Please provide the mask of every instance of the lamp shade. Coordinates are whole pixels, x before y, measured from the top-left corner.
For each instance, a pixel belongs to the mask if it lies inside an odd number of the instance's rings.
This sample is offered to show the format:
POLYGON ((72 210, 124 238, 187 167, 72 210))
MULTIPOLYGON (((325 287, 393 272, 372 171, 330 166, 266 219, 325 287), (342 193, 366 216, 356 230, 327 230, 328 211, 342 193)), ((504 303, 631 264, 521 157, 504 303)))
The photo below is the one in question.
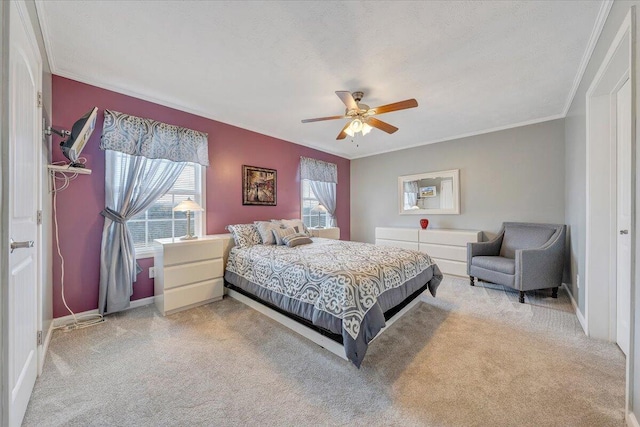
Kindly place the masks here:
POLYGON ((173 211, 178 211, 182 212, 191 211, 204 211, 204 209, 197 203, 189 198, 186 199, 188 200, 185 200, 180 203, 173 208, 173 211))
POLYGON ((310 211, 315 212, 327 212, 327 209, 321 204, 319 204, 310 211))

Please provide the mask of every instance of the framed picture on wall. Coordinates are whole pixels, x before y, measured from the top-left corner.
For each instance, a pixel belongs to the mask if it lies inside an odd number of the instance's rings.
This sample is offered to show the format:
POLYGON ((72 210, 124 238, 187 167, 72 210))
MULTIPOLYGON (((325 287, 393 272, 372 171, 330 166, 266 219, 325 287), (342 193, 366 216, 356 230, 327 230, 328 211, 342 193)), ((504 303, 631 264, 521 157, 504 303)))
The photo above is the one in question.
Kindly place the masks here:
POLYGON ((437 196, 436 191, 436 186, 427 186, 425 187, 421 187, 420 190, 420 198, 428 198, 435 197, 437 196))
POLYGON ((243 199, 243 205, 277 206, 277 171, 274 169, 270 169, 244 165, 242 167, 243 179, 242 183, 243 199))

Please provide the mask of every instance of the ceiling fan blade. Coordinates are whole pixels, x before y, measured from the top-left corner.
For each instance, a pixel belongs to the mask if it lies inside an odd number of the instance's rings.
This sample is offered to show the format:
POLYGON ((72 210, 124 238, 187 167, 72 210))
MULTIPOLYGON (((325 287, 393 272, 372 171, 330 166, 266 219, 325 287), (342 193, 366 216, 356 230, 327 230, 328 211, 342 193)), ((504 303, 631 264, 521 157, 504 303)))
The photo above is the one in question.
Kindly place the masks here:
POLYGON ((381 130, 389 134, 395 133, 398 129, 398 128, 387 123, 377 119, 373 117, 369 117, 366 121, 369 125, 381 130))
POLYGON ((368 112, 370 114, 381 114, 400 110, 417 107, 418 105, 417 100, 413 99, 406 100, 373 108, 369 109, 368 112))
POLYGON ((346 91, 335 91, 336 94, 346 106, 348 110, 358 110, 358 107, 356 102, 351 93, 352 92, 346 91))
POLYGON ((346 124, 338 135, 336 139, 339 140, 345 139, 347 135, 348 134, 344 131, 350 126, 351 122, 347 122, 347 124, 346 124))
POLYGON ((330 120, 346 118, 347 116, 342 115, 340 116, 333 116, 317 118, 309 119, 305 119, 300 122, 304 123, 314 122, 321 121, 330 120))

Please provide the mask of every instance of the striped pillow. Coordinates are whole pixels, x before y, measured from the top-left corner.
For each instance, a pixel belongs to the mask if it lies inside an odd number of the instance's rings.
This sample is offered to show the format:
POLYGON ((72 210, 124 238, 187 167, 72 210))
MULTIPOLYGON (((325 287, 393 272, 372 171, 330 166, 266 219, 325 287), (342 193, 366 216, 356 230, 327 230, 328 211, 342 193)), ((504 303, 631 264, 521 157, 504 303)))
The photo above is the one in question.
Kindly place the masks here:
POLYGON ((306 235, 302 233, 295 233, 283 237, 282 239, 284 244, 289 247, 293 247, 301 245, 308 244, 312 243, 312 240, 306 235))
POLYGON ((293 227, 289 228, 280 229, 282 228, 275 229, 272 230, 273 234, 273 235, 276 241, 276 245, 284 245, 283 238, 286 236, 291 235, 297 233, 297 229, 293 227))

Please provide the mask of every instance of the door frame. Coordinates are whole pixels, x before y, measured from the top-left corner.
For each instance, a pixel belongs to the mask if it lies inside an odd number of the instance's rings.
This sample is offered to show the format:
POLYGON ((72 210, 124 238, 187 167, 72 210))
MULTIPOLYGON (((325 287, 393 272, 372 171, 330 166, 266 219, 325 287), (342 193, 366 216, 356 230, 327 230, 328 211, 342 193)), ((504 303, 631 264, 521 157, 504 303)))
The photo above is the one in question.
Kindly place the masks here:
POLYGON ((631 236, 631 257, 630 274, 631 280, 629 353, 626 359, 626 389, 625 408, 629 411, 632 387, 634 347, 635 289, 636 229, 636 189, 635 80, 634 7, 627 14, 620 27, 586 93, 586 191, 585 276, 584 280, 585 296, 585 331, 589 336, 616 342, 616 270, 617 220, 616 191, 617 171, 616 158, 617 154, 615 112, 615 96, 623 81, 630 80, 631 88, 631 112, 633 119, 631 124, 631 226, 629 231, 631 236), (619 73, 609 67, 618 67, 619 73), (598 286, 603 283, 607 286, 598 286))
MULTIPOLYGON (((9 201, 9 189, 7 184, 8 174, 9 135, 7 126, 8 118, 9 93, 8 89, 9 51, 9 2, 0 1, 0 94, 0 202, 1 206, 7 206, 9 201)), ((9 279, 8 268, 8 247, 6 243, 9 242, 8 226, 9 220, 7 210, 0 210, 0 242, 5 242, 0 245, 0 425, 8 425, 9 420, 7 407, 9 400, 7 388, 8 380, 8 369, 7 365, 8 355, 8 330, 6 329, 8 312, 6 305, 9 279)))

